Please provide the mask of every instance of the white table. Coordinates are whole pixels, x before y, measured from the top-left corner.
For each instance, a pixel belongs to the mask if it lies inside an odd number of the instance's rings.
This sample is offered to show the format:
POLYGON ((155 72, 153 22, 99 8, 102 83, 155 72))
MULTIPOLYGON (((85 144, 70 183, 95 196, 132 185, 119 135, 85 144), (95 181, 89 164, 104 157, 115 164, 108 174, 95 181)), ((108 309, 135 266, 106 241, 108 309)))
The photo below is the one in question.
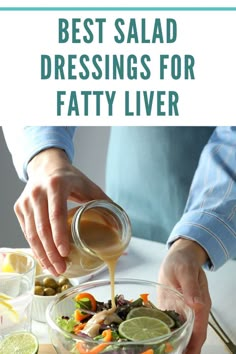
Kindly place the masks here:
MULTIPOLYGON (((222 268, 215 272, 207 272, 207 274, 212 301, 212 305, 214 312, 226 331, 236 344, 236 310, 235 312, 236 304, 236 283, 235 279, 236 267, 236 261, 228 261, 222 268)), ((136 278, 157 281, 158 270, 162 260, 166 252, 166 248, 163 244, 133 237, 127 251, 119 260, 116 272, 116 278, 136 278)), ((202 354, 223 354, 228 352, 224 345, 211 328, 209 326, 207 339, 202 350, 202 354)), ((48 338, 47 325, 33 321, 33 331, 36 333, 40 343, 50 343, 50 339, 48 338)), ((108 272, 106 270, 92 278, 101 279, 108 278, 108 272)))

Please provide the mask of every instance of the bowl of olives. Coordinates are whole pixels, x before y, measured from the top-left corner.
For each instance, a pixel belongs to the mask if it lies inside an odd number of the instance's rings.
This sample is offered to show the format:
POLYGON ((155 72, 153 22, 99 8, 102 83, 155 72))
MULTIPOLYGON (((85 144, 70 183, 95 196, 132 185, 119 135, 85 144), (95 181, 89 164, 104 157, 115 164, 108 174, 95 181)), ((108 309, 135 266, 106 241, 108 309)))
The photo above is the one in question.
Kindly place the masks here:
POLYGON ((35 281, 34 294, 32 306, 32 319, 38 321, 42 322, 46 322, 46 317, 45 315, 48 304, 59 294, 60 294, 69 288, 75 285, 73 283, 73 279, 69 279, 63 276, 56 277, 49 274, 42 274, 35 277, 35 281))

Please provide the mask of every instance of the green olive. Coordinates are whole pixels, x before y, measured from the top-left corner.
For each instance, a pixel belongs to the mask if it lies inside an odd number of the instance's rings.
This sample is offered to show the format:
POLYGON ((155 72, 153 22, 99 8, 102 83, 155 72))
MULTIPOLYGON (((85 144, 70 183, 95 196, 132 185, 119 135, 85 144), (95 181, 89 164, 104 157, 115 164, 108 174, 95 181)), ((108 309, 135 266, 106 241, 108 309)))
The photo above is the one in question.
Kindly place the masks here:
POLYGON ((40 281, 38 280, 35 281, 35 286, 41 286, 42 285, 40 281))
POLYGON ((65 277, 61 276, 58 280, 58 285, 61 286, 65 285, 70 283, 69 279, 65 277))
POLYGON ((44 288, 42 286, 36 285, 34 289, 34 294, 37 295, 43 296, 44 294, 44 288))
POLYGON ((56 289, 58 286, 57 281, 52 278, 48 277, 46 277, 43 279, 43 283, 46 288, 51 288, 56 289))
POLYGON ((56 293, 61 293, 62 289, 60 286, 58 288, 57 286, 56 293))
POLYGON ((47 296, 54 296, 56 294, 56 290, 53 288, 48 287, 44 288, 44 295, 47 296))
POLYGON ((66 284, 61 287, 61 291, 64 291, 70 288, 72 286, 70 284, 66 284))

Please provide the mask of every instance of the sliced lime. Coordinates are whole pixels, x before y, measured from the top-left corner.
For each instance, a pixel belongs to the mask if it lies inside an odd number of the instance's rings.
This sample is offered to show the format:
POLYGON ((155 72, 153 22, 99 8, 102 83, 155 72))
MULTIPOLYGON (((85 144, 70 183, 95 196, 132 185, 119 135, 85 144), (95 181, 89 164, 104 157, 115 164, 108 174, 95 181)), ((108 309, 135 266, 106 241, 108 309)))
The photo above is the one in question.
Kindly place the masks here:
POLYGON ((119 326, 119 334, 123 337, 128 339, 132 341, 140 341, 152 339, 165 335, 170 333, 170 329, 167 324, 160 320, 159 319, 145 316, 140 316, 142 317, 137 317, 126 320, 122 322, 119 326))
POLYGON ((29 332, 17 332, 6 336, 0 343, 0 353, 9 354, 19 353, 22 354, 37 354, 38 352, 39 346, 37 338, 31 333, 29 332))
POLYGON ((175 324, 174 320, 172 318, 162 311, 158 309, 151 308, 145 307, 138 307, 134 308, 128 313, 127 318, 128 319, 145 316, 159 319, 160 320, 167 324, 169 328, 172 328, 175 324))

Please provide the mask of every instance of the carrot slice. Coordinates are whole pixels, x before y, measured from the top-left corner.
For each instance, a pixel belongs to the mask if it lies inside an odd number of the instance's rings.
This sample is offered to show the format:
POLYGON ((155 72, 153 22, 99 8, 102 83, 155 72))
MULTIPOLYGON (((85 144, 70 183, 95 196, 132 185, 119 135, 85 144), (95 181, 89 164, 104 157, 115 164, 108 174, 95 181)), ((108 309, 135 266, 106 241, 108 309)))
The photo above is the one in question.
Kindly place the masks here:
POLYGON ((79 334, 80 331, 84 328, 86 323, 80 323, 77 325, 75 325, 73 329, 75 334, 79 334))
MULTIPOLYGON (((77 302, 81 301, 84 299, 88 299, 91 307, 90 308, 89 310, 95 312, 97 307, 97 303, 96 300, 92 294, 84 292, 85 293, 80 293, 76 295, 75 300, 77 302)), ((76 309, 74 313, 75 320, 80 322, 81 321, 90 316, 90 314, 83 313, 83 309, 76 309)))
POLYGON ((108 330, 104 330, 102 333, 104 343, 101 343, 96 346, 92 349, 88 351, 85 348, 84 350, 83 344, 82 342, 78 342, 76 345, 76 347, 80 353, 81 354, 97 354, 101 352, 109 343, 106 342, 110 342, 112 339, 112 333, 111 329, 107 329, 108 330))
POLYGON ((148 293, 142 293, 144 294, 140 294, 140 298, 143 300, 144 304, 148 302, 150 300, 148 299, 149 295, 148 293))
POLYGON ((96 311, 97 304, 96 300, 92 294, 84 292, 85 293, 80 293, 76 295, 75 300, 76 301, 78 302, 79 301, 83 299, 88 299, 90 301, 91 305, 91 306, 90 310, 92 311, 96 311))
POLYGON ((165 344, 165 353, 171 353, 173 350, 174 349, 172 345, 168 342, 166 343, 165 344))
POLYGON ((145 351, 140 354, 154 354, 154 353, 153 349, 149 349, 145 351))

